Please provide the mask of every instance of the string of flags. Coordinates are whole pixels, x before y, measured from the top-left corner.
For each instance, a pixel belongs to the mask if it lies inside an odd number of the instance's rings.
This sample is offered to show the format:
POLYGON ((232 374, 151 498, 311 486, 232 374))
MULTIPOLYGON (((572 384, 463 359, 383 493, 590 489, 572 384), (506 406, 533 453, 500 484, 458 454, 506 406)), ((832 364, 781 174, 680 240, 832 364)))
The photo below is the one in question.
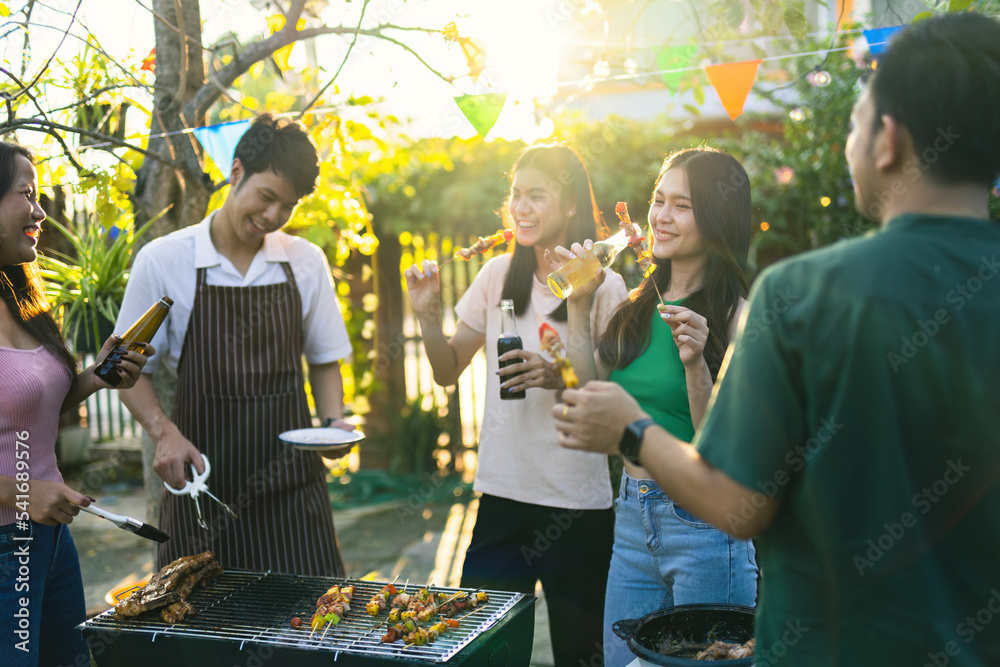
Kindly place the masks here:
MULTIPOLYGON (((666 47, 658 52, 656 60, 658 71, 604 77, 576 82, 563 82, 559 86, 614 80, 632 79, 659 74, 669 90, 676 90, 685 73, 704 69, 724 108, 732 121, 742 115, 746 99, 755 82, 759 65, 765 60, 780 59, 820 54, 853 48, 849 47, 806 53, 797 53, 752 60, 704 66, 693 63, 700 47, 694 44, 666 47)), ((463 95, 455 98, 460 109, 481 136, 485 136, 495 123, 506 101, 506 96, 493 93, 480 95, 463 95)), ((906 26, 900 26, 862 30, 871 53, 876 56, 884 53, 893 34, 906 26)))
MULTIPOLYGON (((755 82, 760 64, 765 60, 780 59, 820 54, 845 49, 830 49, 816 52, 788 54, 766 58, 704 66, 694 63, 699 47, 693 44, 665 47, 656 56, 658 71, 590 79, 586 83, 660 75, 669 90, 676 90, 685 73, 703 69, 729 117, 734 120, 743 113, 746 100, 755 82)), ((249 119, 183 130, 194 134, 223 175, 228 179, 236 145, 250 124, 249 119)), ((496 123, 508 98, 508 93, 491 92, 483 94, 462 94, 454 98, 458 108, 480 136, 486 136, 496 123)), ((894 26, 862 30, 872 56, 878 56, 884 52, 893 34, 906 26, 894 26)), ((140 70, 155 71, 155 47, 143 61, 140 70)), ((582 82, 562 82, 560 87, 582 82)))

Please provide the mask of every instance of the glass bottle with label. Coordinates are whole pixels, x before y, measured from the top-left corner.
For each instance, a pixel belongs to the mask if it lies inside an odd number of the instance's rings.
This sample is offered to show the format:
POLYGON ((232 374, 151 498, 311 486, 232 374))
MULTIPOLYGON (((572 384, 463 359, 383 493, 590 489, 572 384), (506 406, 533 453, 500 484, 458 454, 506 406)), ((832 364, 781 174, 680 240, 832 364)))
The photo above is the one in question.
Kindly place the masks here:
POLYGON ((169 297, 164 296, 151 307, 127 330, 119 344, 98 366, 95 371, 95 375, 115 388, 121 383, 121 378, 117 371, 119 362, 123 356, 117 349, 125 349, 142 352, 136 343, 149 343, 164 320, 173 302, 169 297))
POLYGON ((627 230, 623 230, 605 240, 595 242, 590 250, 568 261, 558 270, 549 274, 547 278, 548 285, 553 293, 561 299, 567 298, 573 291, 587 284, 596 277, 598 270, 609 267, 621 251, 629 245, 629 239, 627 230))
MULTIPOLYGON (((517 335, 514 317, 514 305, 513 300, 505 299, 500 301, 501 315, 501 333, 497 343, 498 357, 509 351, 523 349, 522 339, 517 335)), ((500 396, 501 400, 522 399, 526 398, 526 391, 512 392, 500 386, 500 396)), ((503 368, 512 364, 520 363, 520 359, 499 361, 499 367, 503 368)), ((500 376, 501 384, 517 376, 516 374, 507 376, 500 376)))

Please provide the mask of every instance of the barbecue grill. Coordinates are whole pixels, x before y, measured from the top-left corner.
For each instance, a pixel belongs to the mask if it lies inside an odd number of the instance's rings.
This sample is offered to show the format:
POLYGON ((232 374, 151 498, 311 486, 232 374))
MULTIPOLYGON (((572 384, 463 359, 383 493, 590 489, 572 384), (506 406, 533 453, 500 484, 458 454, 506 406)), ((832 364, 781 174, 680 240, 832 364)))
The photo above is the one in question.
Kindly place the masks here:
MULTIPOLYGON (((528 665, 532 647, 535 597, 526 594, 488 590, 489 601, 436 641, 422 646, 407 646, 401 642, 383 644, 380 639, 386 630, 384 613, 377 617, 367 615, 364 605, 388 583, 235 570, 229 570, 207 587, 198 587, 186 598, 199 612, 173 625, 162 622, 156 609, 131 618, 118 618, 112 609, 79 625, 100 667, 170 667, 208 665, 215 667, 276 665, 293 667, 336 664, 345 666, 443 663, 490 667, 528 665), (351 611, 324 636, 321 629, 312 634, 309 626, 316 600, 333 585, 355 585, 351 611), (291 628, 290 621, 296 615, 304 621, 303 628, 291 628)), ((434 587, 430 590, 451 595, 465 589, 434 587)))

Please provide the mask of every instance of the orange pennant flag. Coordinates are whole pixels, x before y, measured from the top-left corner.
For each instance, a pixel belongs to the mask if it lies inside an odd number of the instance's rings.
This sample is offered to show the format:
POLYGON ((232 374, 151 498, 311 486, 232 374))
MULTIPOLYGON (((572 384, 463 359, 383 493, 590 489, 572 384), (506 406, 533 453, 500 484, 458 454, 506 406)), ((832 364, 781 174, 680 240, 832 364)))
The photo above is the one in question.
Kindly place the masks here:
POLYGON ((155 63, 155 46, 143 61, 140 70, 143 70, 153 72, 155 63))
POLYGON ((705 68, 710 80, 730 118, 734 120, 742 114, 745 102, 754 82, 758 68, 762 61, 760 58, 756 60, 714 65, 705 68))

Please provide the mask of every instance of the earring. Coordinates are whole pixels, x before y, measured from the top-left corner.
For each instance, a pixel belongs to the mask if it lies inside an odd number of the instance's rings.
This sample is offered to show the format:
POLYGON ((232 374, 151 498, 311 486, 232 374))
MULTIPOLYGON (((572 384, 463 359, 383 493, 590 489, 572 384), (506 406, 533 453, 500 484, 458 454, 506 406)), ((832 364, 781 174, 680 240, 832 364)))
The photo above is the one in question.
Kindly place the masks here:
POLYGON ((567 215, 570 216, 570 217, 575 215, 575 210, 572 210, 568 212, 567 215))

